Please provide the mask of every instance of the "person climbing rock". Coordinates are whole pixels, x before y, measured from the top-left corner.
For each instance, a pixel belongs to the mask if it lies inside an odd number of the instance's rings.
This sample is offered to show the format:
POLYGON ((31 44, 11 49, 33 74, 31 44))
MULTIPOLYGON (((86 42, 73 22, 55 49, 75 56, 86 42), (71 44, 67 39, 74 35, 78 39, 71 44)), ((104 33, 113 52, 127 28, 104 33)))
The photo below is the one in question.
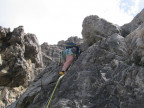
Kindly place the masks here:
POLYGON ((78 57, 80 53, 79 47, 74 43, 72 41, 71 43, 67 43, 65 44, 65 48, 61 53, 61 60, 60 60, 63 64, 62 69, 63 70, 59 72, 59 74, 60 76, 64 74, 65 74, 68 69, 72 64, 78 57))

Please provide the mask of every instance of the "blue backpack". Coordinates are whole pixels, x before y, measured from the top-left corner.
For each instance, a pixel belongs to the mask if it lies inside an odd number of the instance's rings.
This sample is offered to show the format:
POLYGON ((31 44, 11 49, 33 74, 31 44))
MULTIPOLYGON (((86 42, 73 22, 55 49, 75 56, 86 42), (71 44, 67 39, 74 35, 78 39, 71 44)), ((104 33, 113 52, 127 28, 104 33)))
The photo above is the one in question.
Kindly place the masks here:
POLYGON ((77 59, 80 54, 80 49, 79 48, 75 43, 71 42, 72 43, 66 43, 65 46, 66 50, 67 49, 71 48, 73 53, 77 55, 76 56, 77 59))
MULTIPOLYGON (((75 61, 77 59, 81 52, 78 46, 74 43, 66 43, 65 45, 65 49, 67 49, 71 48, 72 51, 75 55, 75 61)), ((62 61, 61 62, 62 52, 60 52, 59 62, 58 65, 61 65, 62 61)))

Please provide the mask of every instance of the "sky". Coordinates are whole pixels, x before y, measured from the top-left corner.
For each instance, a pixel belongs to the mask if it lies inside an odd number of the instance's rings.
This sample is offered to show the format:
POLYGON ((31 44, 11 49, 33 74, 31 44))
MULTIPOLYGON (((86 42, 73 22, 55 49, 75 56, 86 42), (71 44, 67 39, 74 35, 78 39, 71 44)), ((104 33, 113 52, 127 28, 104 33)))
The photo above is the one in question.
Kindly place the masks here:
POLYGON ((57 44, 58 41, 65 40, 72 36, 77 36, 81 38, 82 38, 81 32, 82 30, 82 23, 85 17, 86 17, 90 15, 98 15, 99 17, 104 19, 114 24, 121 26, 124 24, 129 23, 144 7, 144 0, 0 0, 0 26, 4 27, 5 28, 10 28, 12 32, 14 30, 13 29, 18 27, 19 26, 24 26, 24 29, 25 33, 30 33, 35 34, 38 39, 40 45, 41 44, 45 42, 49 44, 57 44))

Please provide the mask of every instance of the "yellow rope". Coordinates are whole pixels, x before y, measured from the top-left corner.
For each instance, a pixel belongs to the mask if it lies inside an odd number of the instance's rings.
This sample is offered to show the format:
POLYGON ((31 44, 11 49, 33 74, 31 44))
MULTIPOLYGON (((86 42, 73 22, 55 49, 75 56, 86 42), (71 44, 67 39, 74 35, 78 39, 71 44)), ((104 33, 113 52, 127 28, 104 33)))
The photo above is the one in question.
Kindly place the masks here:
POLYGON ((53 91, 51 95, 47 105, 46 108, 48 108, 52 99, 52 98, 57 87, 60 80, 64 75, 63 75, 58 78, 60 79, 58 79, 53 91))

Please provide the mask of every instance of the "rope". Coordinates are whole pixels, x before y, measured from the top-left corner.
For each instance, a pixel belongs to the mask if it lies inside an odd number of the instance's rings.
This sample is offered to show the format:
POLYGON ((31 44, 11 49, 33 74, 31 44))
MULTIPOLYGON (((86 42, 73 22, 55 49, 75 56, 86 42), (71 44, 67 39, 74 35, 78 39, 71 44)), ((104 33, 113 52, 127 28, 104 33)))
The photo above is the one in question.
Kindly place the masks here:
POLYGON ((62 79, 64 75, 63 75, 59 77, 54 88, 54 89, 46 103, 44 108, 48 108, 52 99, 53 96, 58 85, 60 80, 62 79))
MULTIPOLYGON (((63 75, 59 77, 54 88, 54 89, 51 94, 44 107, 45 108, 49 108, 49 106, 53 96, 58 85, 60 80, 64 77, 65 74, 63 74, 63 75)), ((67 72, 69 70, 74 63, 74 62, 68 67, 67 72)))

